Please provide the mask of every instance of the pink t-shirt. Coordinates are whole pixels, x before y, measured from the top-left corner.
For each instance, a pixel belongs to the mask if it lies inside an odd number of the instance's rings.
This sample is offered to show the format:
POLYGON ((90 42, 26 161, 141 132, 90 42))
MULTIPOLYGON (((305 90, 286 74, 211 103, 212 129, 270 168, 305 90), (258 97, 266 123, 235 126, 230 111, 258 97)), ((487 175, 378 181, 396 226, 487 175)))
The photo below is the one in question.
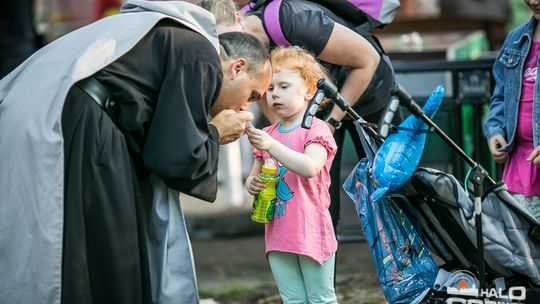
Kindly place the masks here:
MULTIPOLYGON (((314 118, 311 129, 304 129, 299 126, 287 130, 281 129, 281 123, 277 123, 263 129, 272 136, 272 137, 293 150, 303 153, 306 146, 312 143, 318 143, 325 147, 328 153, 326 163, 318 174, 310 178, 300 176, 288 170, 278 162, 278 182, 276 189, 278 200, 276 211, 273 221, 265 225, 265 233, 266 255, 271 251, 276 251, 306 255, 321 264, 332 256, 337 251, 337 244, 329 211, 330 199, 329 191, 330 179, 329 170, 337 148, 334 138, 326 123, 319 119, 314 118)), ((267 152, 254 149, 255 158, 264 159, 271 157, 267 152)))
POLYGON ((533 41, 533 43, 524 68, 521 98, 519 107, 517 128, 514 147, 503 173, 503 179, 508 187, 509 191, 521 194, 525 196, 536 196, 540 195, 540 170, 531 162, 525 160, 534 149, 533 134, 533 108, 534 88, 537 76, 537 62, 540 49, 540 41, 533 41))

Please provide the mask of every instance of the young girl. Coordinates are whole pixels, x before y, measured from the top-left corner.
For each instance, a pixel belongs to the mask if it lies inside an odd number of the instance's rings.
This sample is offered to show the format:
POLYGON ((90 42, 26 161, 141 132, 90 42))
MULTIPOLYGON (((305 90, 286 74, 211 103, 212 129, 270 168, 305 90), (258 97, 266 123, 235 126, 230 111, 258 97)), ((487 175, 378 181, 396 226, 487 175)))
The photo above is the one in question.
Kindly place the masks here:
POLYGON ((329 127, 324 121, 314 118, 311 129, 302 129, 300 125, 309 102, 316 92, 316 82, 326 76, 313 56, 300 49, 296 48, 279 48, 272 52, 273 78, 266 95, 268 105, 280 118, 279 122, 263 129, 248 128, 246 132, 251 143, 254 147, 255 161, 251 173, 246 182, 249 194, 255 195, 265 187, 258 176, 265 159, 274 158, 278 167, 277 202, 274 220, 266 225, 265 237, 267 257, 278 288, 284 303, 337 303, 334 287, 334 264, 337 245, 328 208, 330 203, 329 186, 330 182, 329 171, 336 149, 336 145, 329 127))
POLYGON ((535 217, 540 221, 540 116, 538 106, 534 105, 540 98, 540 88, 537 81, 537 72, 538 58, 540 51, 540 0, 525 0, 526 5, 532 10, 533 16, 529 21, 510 32, 496 59, 493 70, 496 86, 492 97, 487 121, 484 126, 484 132, 488 140, 489 149, 496 162, 505 165, 503 178, 514 198, 535 217))

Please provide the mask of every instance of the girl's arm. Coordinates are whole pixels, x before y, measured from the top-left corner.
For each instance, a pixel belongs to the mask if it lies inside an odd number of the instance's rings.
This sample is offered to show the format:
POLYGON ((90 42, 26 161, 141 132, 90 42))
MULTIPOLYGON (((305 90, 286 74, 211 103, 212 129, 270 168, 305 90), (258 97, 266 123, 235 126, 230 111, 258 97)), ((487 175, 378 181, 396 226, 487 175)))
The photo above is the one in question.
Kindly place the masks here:
POLYGON ((273 157, 289 170, 301 176, 309 178, 318 174, 325 164, 327 157, 327 150, 323 145, 316 143, 309 144, 305 149, 304 154, 291 149, 274 139, 266 132, 255 128, 248 128, 246 132, 252 145, 256 148, 262 150, 266 150, 273 157))

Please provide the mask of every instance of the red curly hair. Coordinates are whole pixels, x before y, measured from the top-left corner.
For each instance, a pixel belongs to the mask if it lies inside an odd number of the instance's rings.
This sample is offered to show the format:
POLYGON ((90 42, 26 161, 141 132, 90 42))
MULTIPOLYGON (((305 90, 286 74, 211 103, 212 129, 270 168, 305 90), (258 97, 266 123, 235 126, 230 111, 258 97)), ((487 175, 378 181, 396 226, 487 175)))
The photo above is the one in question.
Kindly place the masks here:
POLYGON ((296 46, 294 47, 278 47, 271 52, 271 58, 273 73, 279 72, 283 70, 288 70, 299 73, 304 80, 309 93, 314 94, 317 90, 316 85, 319 79, 328 77, 324 69, 317 61, 313 55, 302 49, 296 46))

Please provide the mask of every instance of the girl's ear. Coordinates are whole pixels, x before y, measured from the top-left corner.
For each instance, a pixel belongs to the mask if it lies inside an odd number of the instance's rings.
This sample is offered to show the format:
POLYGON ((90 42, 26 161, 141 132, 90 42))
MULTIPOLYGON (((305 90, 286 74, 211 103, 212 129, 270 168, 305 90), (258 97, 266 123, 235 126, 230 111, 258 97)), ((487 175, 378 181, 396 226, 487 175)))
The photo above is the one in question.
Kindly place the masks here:
POLYGON ((312 101, 310 100, 314 97, 314 93, 312 93, 308 92, 305 96, 306 101, 309 101, 307 102, 312 101))

